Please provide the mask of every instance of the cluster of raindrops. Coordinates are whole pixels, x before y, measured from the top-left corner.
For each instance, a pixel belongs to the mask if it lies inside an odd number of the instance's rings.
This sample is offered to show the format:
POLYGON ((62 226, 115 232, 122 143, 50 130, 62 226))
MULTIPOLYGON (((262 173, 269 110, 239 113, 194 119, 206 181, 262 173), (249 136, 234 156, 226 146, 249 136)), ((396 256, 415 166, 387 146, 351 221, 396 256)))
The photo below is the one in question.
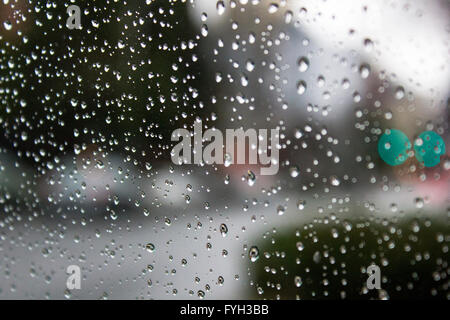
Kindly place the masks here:
MULTIPOLYGON (((443 111, 449 106, 440 89, 427 87, 418 76, 407 81, 389 64, 384 64, 386 46, 372 31, 345 24, 346 31, 325 27, 324 21, 344 21, 339 10, 331 13, 329 4, 314 5, 284 1, 236 0, 186 1, 95 1, 83 3, 35 0, 21 1, 3 0, 0 21, 0 247, 4 261, 0 262, 0 297, 61 298, 172 298, 207 299, 242 288, 243 284, 255 290, 255 298, 369 298, 384 299, 420 295, 448 298, 448 200, 448 174, 450 167, 445 144, 449 125, 443 111), (64 279, 68 264, 81 266, 84 291, 66 289, 64 279), (382 268, 382 289, 371 291, 365 284, 367 267, 374 263, 382 268), (67 28, 68 6, 72 4, 81 6, 81 28, 67 28), (228 130, 243 130, 243 148, 225 145, 228 130), (177 138, 189 141, 189 148, 183 146, 181 159, 175 160, 177 138), (198 124, 204 132, 210 128, 218 135, 211 139, 194 135, 198 124), (202 155, 217 144, 213 154, 218 161, 209 164, 202 155), (265 129, 277 132, 267 146, 262 142, 265 129), (275 174, 263 175, 261 169, 270 166, 278 168, 275 174), (329 29, 337 36, 330 38, 321 34, 329 29), (188 135, 175 134, 174 129, 184 129, 188 135), (395 270, 405 270, 401 280, 395 270), (256 129, 254 140, 247 129, 256 129), (235 163, 244 154, 245 163, 235 163)), ((363 14, 371 14, 372 6, 355 4, 363 14)), ((423 64, 433 57, 422 57, 423 64)), ((419 67, 405 64, 404 69, 419 67)))

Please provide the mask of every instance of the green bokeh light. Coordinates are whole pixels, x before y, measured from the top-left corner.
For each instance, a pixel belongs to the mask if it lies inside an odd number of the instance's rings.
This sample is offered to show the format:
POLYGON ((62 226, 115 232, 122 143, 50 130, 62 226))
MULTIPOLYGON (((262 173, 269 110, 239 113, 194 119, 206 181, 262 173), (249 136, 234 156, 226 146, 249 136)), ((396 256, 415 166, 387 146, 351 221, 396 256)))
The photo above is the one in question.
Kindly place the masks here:
POLYGON ((406 135, 402 131, 394 129, 390 129, 385 132, 381 137, 378 144, 378 151, 381 158, 388 164, 394 166, 399 165, 405 162, 409 156, 408 152, 411 148, 411 143, 406 135))
POLYGON ((440 163, 440 156, 445 154, 445 145, 443 139, 436 133, 432 131, 423 131, 418 137, 415 141, 414 145, 415 155, 418 161, 424 164, 425 167, 432 167, 440 163))

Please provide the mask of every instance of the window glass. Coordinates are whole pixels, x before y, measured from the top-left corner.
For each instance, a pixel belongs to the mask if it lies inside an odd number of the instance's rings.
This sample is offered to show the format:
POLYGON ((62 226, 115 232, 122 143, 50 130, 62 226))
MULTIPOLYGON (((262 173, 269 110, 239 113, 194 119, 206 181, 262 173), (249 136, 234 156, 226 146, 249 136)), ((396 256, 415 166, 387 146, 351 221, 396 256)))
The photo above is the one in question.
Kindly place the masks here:
POLYGON ((450 7, 448 1, 271 1, 258 0, 112 1, 1 0, 0 21, 0 299, 344 299, 449 298, 449 212, 449 25, 450 7))

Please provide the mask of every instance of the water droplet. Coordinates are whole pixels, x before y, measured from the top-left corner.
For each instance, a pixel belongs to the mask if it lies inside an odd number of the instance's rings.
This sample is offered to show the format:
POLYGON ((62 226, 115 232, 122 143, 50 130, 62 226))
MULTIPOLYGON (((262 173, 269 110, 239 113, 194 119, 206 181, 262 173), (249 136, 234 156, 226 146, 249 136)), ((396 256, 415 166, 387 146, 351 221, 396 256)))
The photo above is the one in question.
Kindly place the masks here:
POLYGON ((301 57, 298 61, 298 68, 300 72, 304 72, 308 70, 309 66, 309 62, 308 58, 304 57, 301 57))
POLYGON ((279 5, 275 3, 271 3, 269 6, 268 11, 270 14, 273 14, 277 12, 279 8, 279 5))
POLYGON ((297 92, 299 95, 303 95, 305 92, 307 88, 307 85, 305 81, 301 80, 297 83, 297 92))
POLYGON ((154 252, 155 248, 154 244, 152 243, 148 243, 146 246, 146 250, 149 252, 154 252))
POLYGON ((9 20, 5 20, 7 21, 4 21, 3 25, 5 29, 9 31, 10 30, 12 29, 12 24, 9 20))
POLYGON ((373 47, 373 43, 372 40, 365 38, 363 44, 364 42, 364 47, 367 52, 368 52, 372 51, 373 47))
POLYGON ((418 208, 423 208, 424 204, 424 200, 421 198, 417 198, 413 201, 415 202, 415 206, 418 208))
POLYGON ((252 72, 254 70, 255 66, 254 62, 251 60, 247 60, 246 63, 246 70, 250 72, 252 72))
POLYGON ((281 216, 282 215, 285 213, 286 209, 286 207, 282 205, 279 205, 277 208, 277 214, 281 216))
POLYGON ((296 287, 301 287, 302 283, 302 278, 299 276, 295 276, 294 281, 296 287))
POLYGON ((362 64, 359 69, 360 74, 363 79, 369 78, 368 77, 370 74, 371 70, 369 65, 367 64, 362 64))
POLYGON ((252 171, 248 170, 247 178, 247 182, 249 186, 253 186, 256 180, 256 176, 252 171))
POLYGON ((303 210, 304 209, 306 205, 306 201, 304 200, 299 200, 297 203, 297 207, 299 210, 303 210))
POLYGON ((299 176, 300 172, 300 171, 298 166, 292 166, 289 170, 290 176, 293 178, 295 178, 299 176))
POLYGON ((332 185, 335 186, 339 186, 340 184, 340 180, 335 176, 331 176, 330 179, 332 185))
POLYGON ((404 88, 401 86, 400 86, 396 88, 395 93, 395 97, 397 100, 401 100, 404 97, 405 93, 404 88))
POLYGON ((249 250, 249 257, 252 263, 253 262, 254 262, 258 260, 259 258, 259 250, 256 246, 252 246, 249 250))
POLYGON ((227 228, 226 224, 221 224, 220 227, 220 231, 223 237, 225 237, 227 235, 228 231, 228 226, 227 228))
POLYGON ((217 11, 218 14, 221 15, 224 13, 226 8, 225 5, 224 1, 217 1, 216 7, 217 11))
POLYGON ((206 24, 203 24, 201 28, 201 33, 203 37, 207 37, 208 33, 208 28, 206 24))

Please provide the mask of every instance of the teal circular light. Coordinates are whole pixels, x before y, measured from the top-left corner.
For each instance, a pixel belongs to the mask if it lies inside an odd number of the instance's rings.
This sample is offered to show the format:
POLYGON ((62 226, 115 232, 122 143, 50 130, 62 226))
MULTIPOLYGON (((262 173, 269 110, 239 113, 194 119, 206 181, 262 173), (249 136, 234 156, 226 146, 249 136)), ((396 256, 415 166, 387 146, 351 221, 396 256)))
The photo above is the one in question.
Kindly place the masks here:
POLYGON ((445 154, 445 145, 443 140, 441 136, 436 133, 432 131, 423 131, 414 142, 414 147, 415 155, 418 161, 424 164, 425 167, 432 167, 440 163, 440 156, 445 154))
POLYGON ((411 143, 406 135, 402 131, 394 129, 390 129, 385 132, 381 137, 378 143, 378 152, 381 158, 388 164, 392 166, 400 165, 406 161, 408 157, 408 152, 412 147, 411 143))

